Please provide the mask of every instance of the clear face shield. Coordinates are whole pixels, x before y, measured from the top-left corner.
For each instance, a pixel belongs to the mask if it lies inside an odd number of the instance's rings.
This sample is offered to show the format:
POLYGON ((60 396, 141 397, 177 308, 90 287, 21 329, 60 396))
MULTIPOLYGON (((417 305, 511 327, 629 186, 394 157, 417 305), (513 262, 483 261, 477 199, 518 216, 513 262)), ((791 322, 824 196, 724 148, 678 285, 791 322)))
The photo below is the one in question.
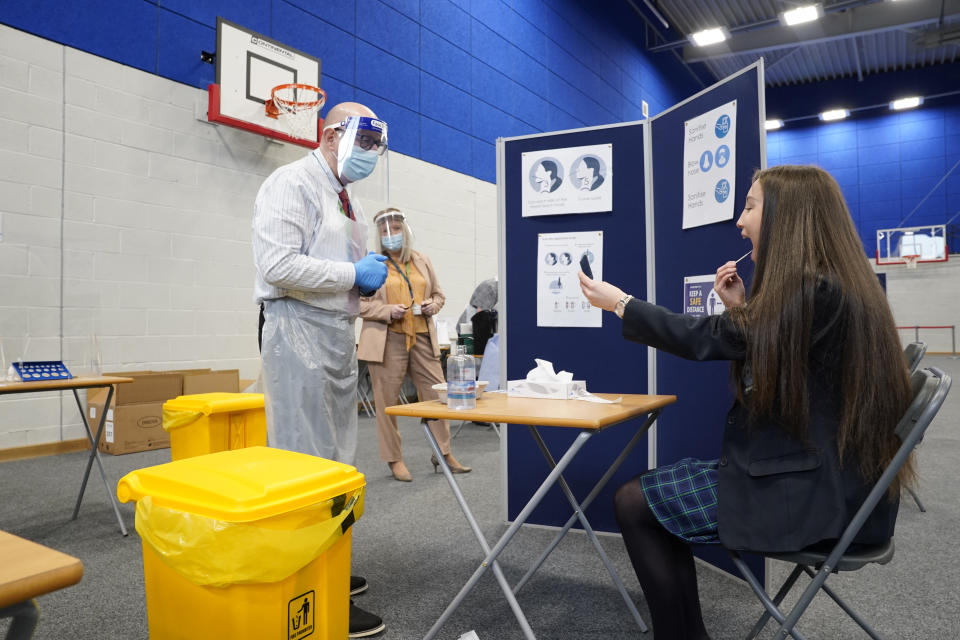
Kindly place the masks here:
POLYGON ((355 182, 368 176, 372 173, 380 156, 386 152, 388 140, 387 132, 388 128, 384 121, 369 117, 351 116, 339 122, 325 125, 324 130, 335 129, 340 131, 337 159, 337 170, 340 177, 347 182, 355 182))
POLYGON ((404 214, 398 211, 387 211, 379 214, 375 217, 374 221, 380 240, 381 245, 388 251, 398 251, 403 248, 404 240, 405 218, 404 214))

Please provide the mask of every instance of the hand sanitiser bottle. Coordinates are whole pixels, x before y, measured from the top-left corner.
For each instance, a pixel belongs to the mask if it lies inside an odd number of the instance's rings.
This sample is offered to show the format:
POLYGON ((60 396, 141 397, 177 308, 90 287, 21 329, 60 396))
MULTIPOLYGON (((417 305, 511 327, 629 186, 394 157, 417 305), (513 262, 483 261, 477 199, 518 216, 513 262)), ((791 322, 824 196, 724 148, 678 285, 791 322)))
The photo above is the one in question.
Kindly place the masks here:
POLYGON ((464 345, 456 345, 454 354, 448 357, 447 364, 447 404, 448 408, 457 410, 472 409, 476 408, 476 376, 475 361, 473 357, 466 354, 464 345))

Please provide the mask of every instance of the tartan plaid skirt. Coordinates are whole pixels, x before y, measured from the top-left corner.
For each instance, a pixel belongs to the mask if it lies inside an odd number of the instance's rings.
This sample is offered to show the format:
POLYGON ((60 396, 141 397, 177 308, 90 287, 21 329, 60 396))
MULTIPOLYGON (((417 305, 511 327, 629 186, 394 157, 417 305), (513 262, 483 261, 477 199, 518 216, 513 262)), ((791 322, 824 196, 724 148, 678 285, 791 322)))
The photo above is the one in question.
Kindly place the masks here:
POLYGON ((670 532, 688 542, 699 544, 718 544, 717 504, 718 460, 707 461, 690 458, 684 458, 670 465, 655 468, 640 476, 640 482, 647 502, 658 521, 670 532))

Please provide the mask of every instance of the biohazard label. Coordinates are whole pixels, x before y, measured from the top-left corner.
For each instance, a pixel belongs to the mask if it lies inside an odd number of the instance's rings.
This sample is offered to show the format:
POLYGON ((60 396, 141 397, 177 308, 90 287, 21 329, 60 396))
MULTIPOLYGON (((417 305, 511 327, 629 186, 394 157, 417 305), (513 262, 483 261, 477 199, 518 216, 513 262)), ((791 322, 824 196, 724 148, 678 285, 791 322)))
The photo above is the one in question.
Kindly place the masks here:
POLYGON ((315 611, 315 592, 311 590, 292 599, 288 604, 288 640, 298 640, 309 636, 313 634, 315 627, 314 621, 315 611))

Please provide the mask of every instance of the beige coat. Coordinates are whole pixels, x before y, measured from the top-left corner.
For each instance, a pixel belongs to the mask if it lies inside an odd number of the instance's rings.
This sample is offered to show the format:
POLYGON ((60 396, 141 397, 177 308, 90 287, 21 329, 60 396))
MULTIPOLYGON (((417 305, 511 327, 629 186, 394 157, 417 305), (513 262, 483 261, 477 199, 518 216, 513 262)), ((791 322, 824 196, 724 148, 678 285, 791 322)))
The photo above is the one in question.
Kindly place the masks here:
MULTIPOLYGON (((357 354, 359 360, 375 362, 383 362, 388 326, 391 320, 386 295, 386 287, 382 287, 372 296, 360 299, 360 317, 363 319, 357 354)), ((425 279, 425 297, 421 304, 432 302, 438 305, 438 312, 445 302, 445 297, 439 285, 434 269, 428 257, 414 250, 411 253, 413 264, 425 279)), ((436 358, 440 358, 440 352, 435 324, 432 317, 426 317, 430 341, 436 358)))

